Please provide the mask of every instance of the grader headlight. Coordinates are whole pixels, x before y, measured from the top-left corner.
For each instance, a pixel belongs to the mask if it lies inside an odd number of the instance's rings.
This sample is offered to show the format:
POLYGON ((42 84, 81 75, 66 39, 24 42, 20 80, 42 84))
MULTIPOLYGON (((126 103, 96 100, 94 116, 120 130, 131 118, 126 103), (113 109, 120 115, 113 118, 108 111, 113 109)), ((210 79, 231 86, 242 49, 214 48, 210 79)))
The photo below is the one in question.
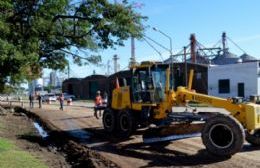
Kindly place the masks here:
POLYGON ((255 108, 256 110, 257 115, 260 116, 260 106, 255 108))

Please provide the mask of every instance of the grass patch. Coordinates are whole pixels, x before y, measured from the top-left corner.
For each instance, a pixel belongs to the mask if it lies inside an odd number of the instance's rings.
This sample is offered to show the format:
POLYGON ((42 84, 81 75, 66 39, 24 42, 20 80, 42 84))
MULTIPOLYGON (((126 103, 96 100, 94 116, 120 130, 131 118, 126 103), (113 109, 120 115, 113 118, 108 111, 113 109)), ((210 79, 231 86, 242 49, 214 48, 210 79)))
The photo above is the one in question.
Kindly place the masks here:
POLYGON ((33 156, 28 153, 29 152, 22 151, 15 146, 12 142, 6 139, 4 139, 0 137, 0 168, 8 168, 6 167, 15 168, 47 168, 47 166, 43 164, 40 160, 37 159, 33 156))

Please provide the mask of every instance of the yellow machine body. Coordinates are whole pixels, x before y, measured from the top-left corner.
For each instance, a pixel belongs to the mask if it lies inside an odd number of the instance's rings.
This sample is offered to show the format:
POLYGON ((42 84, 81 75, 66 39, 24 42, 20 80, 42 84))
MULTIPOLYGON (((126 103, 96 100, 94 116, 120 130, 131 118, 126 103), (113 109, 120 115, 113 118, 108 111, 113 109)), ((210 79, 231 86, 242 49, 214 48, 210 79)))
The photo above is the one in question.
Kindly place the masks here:
POLYGON ((187 102, 187 101, 191 101, 201 103, 207 104, 214 107, 223 108, 225 109, 234 117, 239 121, 240 121, 242 125, 250 131, 251 130, 259 129, 260 127, 260 105, 259 105, 252 103, 236 103, 231 100, 233 99, 225 99, 217 97, 201 94, 191 91, 187 90, 185 87, 178 87, 176 94, 177 96, 177 104, 183 104, 187 102))
POLYGON ((112 95, 112 108, 116 110, 118 110, 129 109, 137 111, 141 111, 143 106, 148 106, 155 107, 158 105, 155 103, 134 103, 131 101, 130 90, 129 86, 124 86, 126 87, 122 87, 114 89, 112 95))
MULTIPOLYGON (((111 105, 114 110, 119 110, 128 109, 141 112, 142 108, 146 106, 153 108, 153 119, 157 120, 161 120, 166 118, 169 112, 172 112, 172 108, 175 106, 183 106, 189 101, 207 104, 214 107, 223 108, 230 112, 230 114, 238 120, 248 131, 254 130, 260 128, 260 105, 252 103, 235 103, 230 100, 198 93, 191 90, 191 86, 193 74, 193 71, 190 72, 189 82, 188 87, 178 87, 176 91, 170 88, 170 68, 166 68, 166 80, 164 92, 165 97, 163 101, 154 103, 140 102, 133 102, 130 91, 130 86, 125 86, 114 89, 112 95, 112 103, 111 105)), ((153 63, 145 62, 147 63, 143 65, 139 66, 132 67, 135 69, 142 68, 148 68, 153 65, 153 63)))

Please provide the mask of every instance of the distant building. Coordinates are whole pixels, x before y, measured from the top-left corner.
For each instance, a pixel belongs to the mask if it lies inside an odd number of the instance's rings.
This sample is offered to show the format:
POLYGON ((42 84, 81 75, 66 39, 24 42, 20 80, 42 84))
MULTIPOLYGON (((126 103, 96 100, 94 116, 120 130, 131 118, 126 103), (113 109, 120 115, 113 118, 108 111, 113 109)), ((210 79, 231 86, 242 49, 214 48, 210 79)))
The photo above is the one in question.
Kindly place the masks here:
POLYGON ((208 85, 207 78, 208 73, 207 72, 208 64, 209 60, 201 56, 199 56, 198 59, 201 63, 192 63, 190 58, 187 61, 187 68, 185 71, 185 63, 183 62, 178 62, 174 57, 172 61, 170 57, 163 62, 169 64, 174 63, 172 64, 174 76, 174 85, 175 89, 179 86, 186 86, 186 82, 188 82, 188 79, 184 79, 187 77, 188 78, 190 70, 193 69, 194 71, 194 78, 192 86, 193 90, 194 89, 198 92, 207 94, 208 85), (186 73, 187 75, 184 74, 186 73))
POLYGON ((101 95, 103 95, 107 88, 107 77, 103 75, 90 75, 81 80, 81 92, 80 94, 81 98, 88 99, 94 99, 98 90, 101 91, 101 95))
POLYGON ((258 59, 245 53, 241 55, 240 58, 242 61, 243 62, 253 62, 258 61, 258 59))
MULTIPOLYGON (((110 98, 112 94, 111 90, 115 89, 116 78, 118 78, 120 86, 124 86, 124 81, 126 79, 127 85, 131 85, 131 73, 130 69, 125 71, 120 71, 107 77, 103 75, 91 75, 84 78, 70 78, 63 81, 62 87, 62 91, 74 95, 78 98, 87 99, 92 99, 95 97, 97 90, 100 90, 102 95, 106 92, 110 98)), ((191 68, 195 70, 193 83, 193 87, 197 92, 202 93, 207 93, 207 66, 198 64, 187 63, 187 77, 191 68)), ((174 78, 175 78, 174 82, 175 90, 177 86, 186 86, 185 71, 185 63, 175 63, 173 67, 174 69, 174 78)))
POLYGON ((208 66, 203 64, 201 64, 187 63, 187 70, 185 70, 185 63, 175 63, 174 65, 173 63, 174 79, 174 84, 175 90, 176 90, 178 86, 186 86, 186 82, 188 83, 189 74, 191 69, 195 70, 194 71, 194 75, 192 85, 192 89, 194 89, 197 91, 195 92, 206 94, 208 93, 208 78, 207 80, 208 74, 208 66), (187 73, 186 75, 184 74, 187 73))
POLYGON ((107 77, 103 75, 91 75, 84 78, 70 78, 63 81, 62 86, 62 92, 66 92, 66 93, 74 95, 78 98, 85 99, 94 99, 98 90, 101 91, 102 96, 106 91, 108 86, 107 79, 107 77))
MULTIPOLYGON (((196 55, 196 63, 198 64, 202 64, 207 65, 211 63, 211 60, 209 58, 202 56, 198 53, 196 55)), ((186 60, 188 61, 186 62, 192 63, 192 59, 190 58, 186 60)))
POLYGON ((48 77, 44 77, 43 80, 43 86, 46 87, 50 85, 50 78, 48 77))
POLYGON ((62 84, 62 92, 66 92, 66 93, 74 95, 78 98, 80 98, 82 88, 81 83, 81 79, 83 78, 70 78, 65 80, 64 80, 62 84))
POLYGON ((235 64, 221 65, 210 66, 208 69, 208 94, 216 96, 225 98, 230 97, 243 97, 247 98, 251 95, 260 95, 260 66, 258 61, 253 62, 239 63, 235 64))
MULTIPOLYGON (((175 59, 171 65, 171 59, 167 59, 164 63, 169 63, 174 76, 172 81, 175 89, 179 86, 186 86, 188 79, 190 70, 194 69, 194 76, 192 85, 192 89, 195 89, 199 93, 211 95, 225 98, 230 97, 243 97, 247 98, 251 95, 260 95, 260 68, 259 61, 255 58, 246 54, 244 54, 239 57, 227 51, 220 55, 219 55, 212 59, 204 59, 201 55, 198 60, 202 63, 191 63, 188 59, 186 64, 182 62, 177 63, 175 59)), ((112 96, 111 91, 115 86, 116 77, 119 81, 121 87, 126 81, 129 86, 131 83, 131 71, 127 70, 128 71, 120 71, 107 77, 102 75, 91 75, 83 79, 79 78, 70 78, 65 80, 62 84, 62 91, 74 95, 79 98, 88 99, 93 99, 97 90, 100 90, 103 94, 106 90, 108 96, 112 96)))
POLYGON ((49 85, 57 89, 62 87, 62 84, 65 79, 64 77, 59 77, 56 72, 57 71, 52 71, 50 74, 49 78, 44 78, 44 86, 49 86, 49 85))
POLYGON ((58 77, 55 79, 57 80, 56 85, 56 87, 61 88, 62 86, 62 84, 65 79, 66 78, 58 77))
POLYGON ((238 63, 240 58, 238 57, 234 54, 230 52, 226 49, 223 54, 221 54, 212 59, 211 62, 212 64, 221 65, 234 64, 238 63))
POLYGON ((58 86, 57 85, 57 78, 56 71, 52 71, 50 74, 50 83, 49 84, 54 87, 58 86))

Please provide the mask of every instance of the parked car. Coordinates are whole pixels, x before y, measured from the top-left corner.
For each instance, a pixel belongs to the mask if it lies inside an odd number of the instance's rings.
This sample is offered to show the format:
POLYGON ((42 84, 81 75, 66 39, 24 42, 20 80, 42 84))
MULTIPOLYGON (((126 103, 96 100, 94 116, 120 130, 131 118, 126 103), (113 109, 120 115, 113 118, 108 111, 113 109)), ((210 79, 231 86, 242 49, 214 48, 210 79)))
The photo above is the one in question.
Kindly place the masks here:
POLYGON ((66 100, 70 99, 75 100, 77 98, 75 96, 67 93, 64 93, 64 99, 66 100))
POLYGON ((52 93, 48 93, 48 94, 43 95, 42 99, 43 103, 45 101, 46 103, 49 99, 51 101, 56 101, 57 99, 56 95, 52 93))
POLYGON ((0 96, 0 101, 2 101, 6 100, 6 98, 2 96, 0 96))
MULTIPOLYGON (((76 98, 75 96, 67 93, 63 93, 64 97, 64 100, 67 100, 71 98, 73 100, 77 99, 76 98)), ((61 95, 61 93, 57 93, 59 94, 56 94, 57 100, 59 100, 59 98, 61 95)))

